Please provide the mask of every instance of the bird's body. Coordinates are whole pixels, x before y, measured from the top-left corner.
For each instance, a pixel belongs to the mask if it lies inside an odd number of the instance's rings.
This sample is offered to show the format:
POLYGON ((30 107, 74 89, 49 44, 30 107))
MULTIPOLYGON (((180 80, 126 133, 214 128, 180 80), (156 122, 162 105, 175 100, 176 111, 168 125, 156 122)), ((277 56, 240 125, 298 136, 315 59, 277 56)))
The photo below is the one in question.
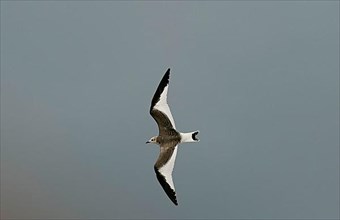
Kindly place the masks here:
POLYGON ((156 173, 156 176, 161 185, 168 196, 175 205, 178 205, 175 190, 174 184, 172 178, 172 173, 174 166, 175 160, 177 153, 177 148, 179 143, 190 142, 198 142, 199 140, 197 137, 198 131, 186 133, 181 133, 176 130, 175 123, 173 118, 169 107, 167 103, 167 96, 169 81, 170 73, 170 69, 168 69, 162 79, 154 95, 152 100, 150 109, 150 113, 157 123, 159 128, 159 135, 151 138, 147 143, 154 143, 160 145, 160 154, 154 166, 154 169, 156 173))

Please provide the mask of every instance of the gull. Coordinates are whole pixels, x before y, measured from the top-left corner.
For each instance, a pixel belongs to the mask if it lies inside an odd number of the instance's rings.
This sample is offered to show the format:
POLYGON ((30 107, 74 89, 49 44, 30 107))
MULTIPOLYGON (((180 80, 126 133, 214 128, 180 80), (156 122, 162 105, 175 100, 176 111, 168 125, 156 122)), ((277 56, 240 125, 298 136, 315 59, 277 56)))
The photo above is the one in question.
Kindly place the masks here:
POLYGON ((177 131, 176 129, 174 120, 167 102, 167 96, 169 84, 170 72, 170 67, 164 75, 160 82, 151 102, 150 113, 157 123, 159 130, 159 135, 153 137, 145 143, 152 143, 156 144, 160 146, 160 153, 158 158, 154 166, 155 173, 158 180, 160 184, 172 202, 176 205, 178 205, 175 188, 172 177, 172 172, 174 167, 178 144, 186 142, 198 142, 199 140, 197 136, 199 132, 198 130, 193 132, 183 133, 177 131))

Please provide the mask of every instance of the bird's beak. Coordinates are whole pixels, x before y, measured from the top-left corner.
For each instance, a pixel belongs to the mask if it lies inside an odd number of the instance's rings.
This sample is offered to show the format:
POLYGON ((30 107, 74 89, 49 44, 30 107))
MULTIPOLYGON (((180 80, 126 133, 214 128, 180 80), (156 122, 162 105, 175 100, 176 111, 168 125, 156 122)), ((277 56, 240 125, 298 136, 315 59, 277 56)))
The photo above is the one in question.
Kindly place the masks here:
POLYGON ((150 141, 147 141, 146 144, 150 143, 150 141))

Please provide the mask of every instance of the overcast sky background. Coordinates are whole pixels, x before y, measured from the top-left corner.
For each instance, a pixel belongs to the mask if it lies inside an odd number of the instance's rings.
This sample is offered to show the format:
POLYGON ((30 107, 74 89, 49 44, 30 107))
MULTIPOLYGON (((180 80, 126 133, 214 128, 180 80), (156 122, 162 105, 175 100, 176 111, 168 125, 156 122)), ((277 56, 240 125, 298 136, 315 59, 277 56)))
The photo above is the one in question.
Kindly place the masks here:
POLYGON ((339 1, 282 1, 170 2, 60 1, 1 1, 1 218, 8 218, 266 218, 339 218, 339 1), (180 205, 176 208, 164 193, 155 176, 153 166, 159 152, 157 145, 145 145, 145 141, 159 132, 148 111, 151 99, 160 80, 167 68, 171 68, 171 81, 168 98, 179 131, 200 130, 200 142, 195 144, 182 144, 179 149, 174 172, 174 180, 180 205))

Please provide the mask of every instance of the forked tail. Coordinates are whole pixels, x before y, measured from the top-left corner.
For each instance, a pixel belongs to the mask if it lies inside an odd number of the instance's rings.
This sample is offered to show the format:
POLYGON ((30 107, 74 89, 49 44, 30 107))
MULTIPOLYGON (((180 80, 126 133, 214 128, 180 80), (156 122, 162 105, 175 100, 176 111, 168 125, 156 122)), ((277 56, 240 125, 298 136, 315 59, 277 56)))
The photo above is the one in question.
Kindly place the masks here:
POLYGON ((199 132, 198 129, 197 131, 185 133, 180 133, 181 135, 181 143, 188 142, 199 142, 199 140, 197 136, 199 132))

